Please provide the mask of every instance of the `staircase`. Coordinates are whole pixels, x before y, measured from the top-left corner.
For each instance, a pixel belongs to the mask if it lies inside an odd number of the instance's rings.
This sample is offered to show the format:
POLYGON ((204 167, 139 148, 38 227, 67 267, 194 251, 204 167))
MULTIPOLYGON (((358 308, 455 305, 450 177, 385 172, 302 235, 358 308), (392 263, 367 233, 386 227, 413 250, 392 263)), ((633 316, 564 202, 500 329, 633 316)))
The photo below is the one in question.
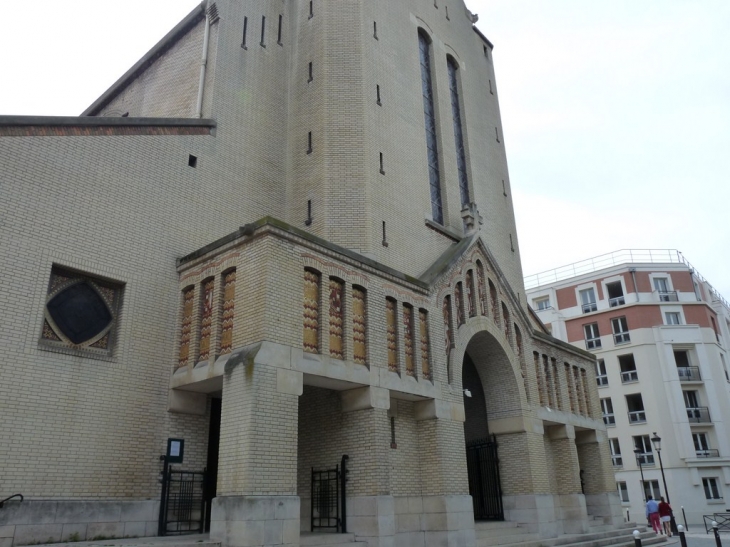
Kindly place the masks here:
POLYGON ((477 547, 495 547, 499 546, 516 547, 634 547, 633 531, 638 529, 641 534, 642 545, 647 546, 666 542, 666 537, 657 535, 652 531, 643 526, 638 526, 634 523, 626 523, 617 526, 604 524, 602 520, 594 518, 589 524, 589 532, 581 534, 568 534, 553 538, 541 539, 538 534, 532 533, 518 524, 510 522, 477 522, 475 526, 477 547))
POLYGON ((305 532, 300 532, 300 547, 366 547, 369 545, 365 542, 355 541, 355 534, 349 534, 321 533, 305 532))

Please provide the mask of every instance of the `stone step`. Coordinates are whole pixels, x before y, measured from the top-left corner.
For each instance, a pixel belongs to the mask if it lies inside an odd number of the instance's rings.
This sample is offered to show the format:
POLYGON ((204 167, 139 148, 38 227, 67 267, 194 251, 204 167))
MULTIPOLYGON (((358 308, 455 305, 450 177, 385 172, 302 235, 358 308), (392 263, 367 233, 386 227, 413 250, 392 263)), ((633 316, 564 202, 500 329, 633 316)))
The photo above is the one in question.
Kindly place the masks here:
MULTIPOLYGON (((634 547, 634 541, 632 534, 634 529, 639 529, 643 544, 648 545, 665 542, 664 538, 656 535, 651 531, 647 531, 645 527, 627 527, 623 526, 609 531, 594 532, 583 534, 566 535, 555 538, 542 539, 534 537, 525 541, 509 542, 497 544, 504 547, 621 547, 634 547)), ((482 546, 480 542, 480 547, 491 547, 494 544, 482 546)))
POLYGON ((355 541, 355 534, 342 534, 331 532, 330 533, 324 532, 322 533, 300 532, 300 547, 367 547, 367 543, 355 541))
POLYGON ((514 528, 519 528, 519 523, 507 521, 475 521, 475 530, 500 530, 514 528))
POLYGON ((539 540, 539 534, 530 533, 525 530, 521 534, 517 534, 504 536, 487 536, 477 537, 476 544, 477 542, 477 547, 505 547, 539 540))
POLYGON ((476 537, 492 537, 499 536, 501 537, 506 536, 506 537, 510 536, 521 535, 529 533, 527 529, 517 526, 512 527, 496 528, 491 528, 487 529, 475 527, 476 537))
POLYGON ((167 536, 161 537, 157 536, 136 538, 101 539, 86 541, 81 541, 67 542, 44 544, 44 547, 221 547, 221 543, 216 541, 211 541, 208 534, 194 534, 190 535, 167 536))

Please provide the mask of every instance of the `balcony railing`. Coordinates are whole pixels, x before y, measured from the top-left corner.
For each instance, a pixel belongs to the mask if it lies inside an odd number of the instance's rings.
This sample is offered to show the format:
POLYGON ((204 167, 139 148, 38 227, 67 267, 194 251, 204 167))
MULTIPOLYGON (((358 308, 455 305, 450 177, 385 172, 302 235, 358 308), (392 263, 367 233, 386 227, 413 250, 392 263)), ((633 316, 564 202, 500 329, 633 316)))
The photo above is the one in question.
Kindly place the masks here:
POLYGON ((690 423, 711 423, 710 415, 708 407, 691 407, 686 409, 688 417, 690 423))
POLYGON ((628 411, 629 421, 631 424, 644 423, 646 422, 646 415, 645 410, 639 410, 635 411, 628 411))
POLYGON ((695 381, 701 381, 701 377, 699 367, 678 367, 677 370, 680 381, 686 382, 695 381))
POLYGON ((627 371, 621 372, 621 375, 622 383, 626 383, 637 382, 638 380, 638 371, 634 370, 630 370, 632 371, 627 371))
POLYGON ((608 426, 615 426, 615 415, 613 414, 603 414, 603 420, 605 425, 608 426))
POLYGON ((719 450, 717 449, 706 449, 704 450, 697 450, 696 453, 696 457, 701 458, 715 458, 719 457, 719 450))
POLYGON ((629 343, 630 341, 630 335, 627 331, 622 333, 615 333, 614 336, 614 343, 618 345, 618 344, 622 344, 629 343))
POLYGON ((612 462, 614 467, 623 467, 623 463, 622 456, 620 455, 612 455, 611 458, 612 458, 612 462))
POLYGON ((597 338, 593 339, 586 339, 586 348, 589 350, 594 349, 598 349, 602 347, 600 338, 597 338))
POLYGON ((655 465, 655 462, 653 454, 653 453, 648 452, 650 453, 641 453, 637 454, 637 462, 641 463, 641 465, 655 465))
POLYGON ((674 302, 678 301, 678 296, 676 291, 661 291, 657 294, 659 294, 659 298, 660 302, 674 302))
POLYGON ((621 306, 625 304, 625 300, 624 296, 619 296, 621 297, 617 297, 609 299, 609 305, 610 307, 614 307, 621 306))
POLYGON ((604 386, 608 386, 608 379, 606 375, 598 375, 600 376, 596 376, 597 385, 600 387, 604 386))
POLYGON ((597 306, 596 302, 592 302, 590 303, 582 304, 582 312, 584 313, 588 313, 593 312, 597 310, 597 306))

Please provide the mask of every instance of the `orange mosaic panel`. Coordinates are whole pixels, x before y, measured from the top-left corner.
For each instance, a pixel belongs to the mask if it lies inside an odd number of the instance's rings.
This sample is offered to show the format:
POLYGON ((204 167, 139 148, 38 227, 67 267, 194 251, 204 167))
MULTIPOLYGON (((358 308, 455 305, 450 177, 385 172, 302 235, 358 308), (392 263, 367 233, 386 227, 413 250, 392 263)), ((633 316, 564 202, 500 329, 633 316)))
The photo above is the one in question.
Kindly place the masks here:
POLYGON ((303 350, 310 353, 319 353, 319 305, 320 275, 316 272, 305 269, 304 276, 304 287, 303 304, 304 308, 303 317, 303 350))
POLYGON ((397 336, 396 313, 396 302, 391 299, 386 299, 386 315, 387 337, 388 363, 388 369, 394 372, 398 372, 398 357, 397 336))
POLYGON ((214 280, 211 279, 204 282, 202 286, 201 318, 199 340, 199 352, 198 361, 208 360, 210 353, 210 346, 212 326, 213 306, 214 280))
POLYGON ((463 306, 463 302, 462 293, 463 295, 462 287, 462 283, 458 282, 455 287, 454 294, 455 303, 456 307, 456 314, 459 327, 460 326, 465 323, 465 318, 463 306))
POLYGON ((223 301, 221 323, 220 354, 224 355, 231 352, 233 348, 233 327, 235 315, 235 299, 236 271, 234 270, 224 275, 223 284, 223 301))
POLYGON ((476 306, 473 270, 469 270, 466 275, 466 296, 468 313, 469 317, 474 317, 476 314, 476 306))
POLYGON ((343 283, 335 279, 330 279, 329 290, 329 334, 330 356, 340 359, 344 359, 343 326, 343 291, 344 287, 343 283))
POLYGON ((413 307, 404 304, 403 309, 404 346, 406 375, 415 376, 413 337, 413 307))
POLYGON ((425 379, 431 379, 430 363, 429 356, 429 343, 428 316, 426 310, 419 310, 420 337, 421 361, 422 374, 425 379))
POLYGON ((356 364, 366 364, 367 359, 366 348, 366 295, 364 290, 353 286, 352 297, 353 335, 353 358, 356 364))
POLYGON ((483 269, 479 262, 477 265, 477 276, 478 294, 480 307, 480 311, 481 315, 487 315, 487 305, 486 288, 485 277, 483 269))
POLYGON ((194 288, 192 287, 184 291, 183 296, 183 306, 180 336, 180 347, 178 364, 178 368, 186 366, 190 355, 191 331, 193 319, 194 295, 194 288))
POLYGON ((452 328, 451 303, 451 296, 446 296, 443 301, 442 309, 444 325, 445 339, 445 349, 447 360, 447 370, 449 366, 449 360, 450 351, 454 343, 452 328))

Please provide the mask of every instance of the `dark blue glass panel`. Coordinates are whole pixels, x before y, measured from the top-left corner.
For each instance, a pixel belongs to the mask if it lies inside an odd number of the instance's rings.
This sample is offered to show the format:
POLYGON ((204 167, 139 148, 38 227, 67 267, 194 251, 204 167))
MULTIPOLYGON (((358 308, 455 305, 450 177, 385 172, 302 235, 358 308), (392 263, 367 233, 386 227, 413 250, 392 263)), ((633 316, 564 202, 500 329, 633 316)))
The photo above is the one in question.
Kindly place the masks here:
POLYGON ((419 32, 419 48, 421 69, 425 127, 426 131, 427 159, 429 167, 429 181, 433 220, 443 225, 443 217, 440 182, 438 155, 438 150, 433 100, 433 93, 431 79, 430 45, 427 39, 419 32))
POLYGON ((71 286, 56 295, 47 305, 48 312, 59 329, 72 343, 79 344, 88 341, 99 334, 108 327, 112 320, 112 315, 100 295, 90 286, 85 281, 71 286))
POLYGON ((462 205, 467 205, 470 201, 465 152, 459 99, 457 73, 457 67, 455 61, 449 57, 448 62, 449 84, 451 95, 452 114, 454 129, 457 166, 461 199, 462 205))

